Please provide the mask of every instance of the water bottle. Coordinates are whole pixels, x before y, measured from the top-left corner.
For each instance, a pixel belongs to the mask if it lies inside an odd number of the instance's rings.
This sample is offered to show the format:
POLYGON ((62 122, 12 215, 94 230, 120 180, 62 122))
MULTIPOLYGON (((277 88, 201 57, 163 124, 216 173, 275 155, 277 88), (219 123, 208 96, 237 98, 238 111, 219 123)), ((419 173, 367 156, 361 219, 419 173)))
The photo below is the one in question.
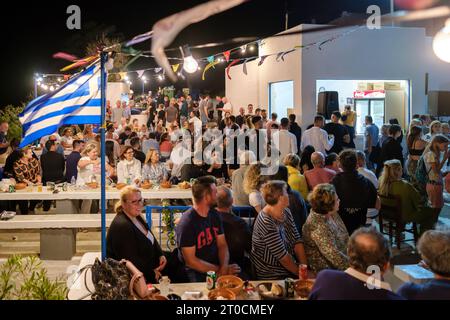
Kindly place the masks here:
POLYGON ((76 180, 74 176, 72 176, 71 181, 71 185, 74 186, 76 185, 76 180))

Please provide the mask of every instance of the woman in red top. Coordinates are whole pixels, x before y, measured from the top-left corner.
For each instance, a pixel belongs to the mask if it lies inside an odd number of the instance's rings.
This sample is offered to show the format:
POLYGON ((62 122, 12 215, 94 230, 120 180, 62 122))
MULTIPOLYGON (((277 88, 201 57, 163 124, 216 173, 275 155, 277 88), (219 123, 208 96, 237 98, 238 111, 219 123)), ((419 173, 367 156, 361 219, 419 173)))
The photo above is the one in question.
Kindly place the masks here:
POLYGON ((160 140, 160 147, 161 161, 165 161, 165 160, 169 159, 172 151, 173 146, 170 140, 170 136, 169 133, 166 132, 162 134, 160 140))

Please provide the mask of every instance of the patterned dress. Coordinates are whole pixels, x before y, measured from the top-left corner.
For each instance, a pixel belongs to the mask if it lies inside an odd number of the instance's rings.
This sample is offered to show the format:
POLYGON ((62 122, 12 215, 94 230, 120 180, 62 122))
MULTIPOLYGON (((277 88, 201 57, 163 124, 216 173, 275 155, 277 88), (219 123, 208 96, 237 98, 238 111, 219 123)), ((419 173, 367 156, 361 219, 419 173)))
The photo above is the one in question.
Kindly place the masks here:
POLYGON ((302 232, 305 251, 308 261, 309 266, 313 271, 318 272, 324 269, 333 269, 344 270, 348 268, 348 258, 346 254, 349 236, 345 226, 339 215, 335 214, 328 219, 326 215, 318 214, 311 211, 303 227, 302 232))
POLYGON ((38 182, 37 178, 40 173, 40 166, 38 161, 34 158, 33 158, 29 160, 28 159, 28 163, 23 162, 22 159, 17 160, 14 164, 13 168, 15 177, 18 182, 22 182, 25 180, 27 180, 33 183, 37 183, 38 182))

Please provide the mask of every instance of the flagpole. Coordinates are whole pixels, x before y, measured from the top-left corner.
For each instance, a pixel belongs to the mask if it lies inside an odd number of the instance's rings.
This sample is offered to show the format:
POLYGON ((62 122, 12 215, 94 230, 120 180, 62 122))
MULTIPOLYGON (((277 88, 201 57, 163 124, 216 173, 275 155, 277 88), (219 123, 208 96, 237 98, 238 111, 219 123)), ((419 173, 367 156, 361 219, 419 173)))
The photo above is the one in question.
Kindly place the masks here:
POLYGON ((105 136, 106 104, 106 91, 107 81, 106 74, 105 65, 108 59, 108 52, 102 52, 101 55, 101 124, 100 128, 101 136, 101 182, 100 184, 101 188, 101 199, 100 203, 101 211, 101 239, 102 257, 102 261, 106 260, 106 174, 105 151, 105 136))

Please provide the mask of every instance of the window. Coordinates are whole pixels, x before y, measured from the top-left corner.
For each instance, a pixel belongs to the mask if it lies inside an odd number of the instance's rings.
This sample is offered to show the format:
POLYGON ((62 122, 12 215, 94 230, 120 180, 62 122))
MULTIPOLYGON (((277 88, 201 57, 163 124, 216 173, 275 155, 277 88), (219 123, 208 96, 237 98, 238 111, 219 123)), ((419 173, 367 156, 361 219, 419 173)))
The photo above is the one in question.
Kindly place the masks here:
POLYGON ((287 108, 294 108, 294 81, 282 81, 282 82, 269 83, 269 113, 277 113, 278 117, 278 121, 282 118, 288 116, 287 108))

